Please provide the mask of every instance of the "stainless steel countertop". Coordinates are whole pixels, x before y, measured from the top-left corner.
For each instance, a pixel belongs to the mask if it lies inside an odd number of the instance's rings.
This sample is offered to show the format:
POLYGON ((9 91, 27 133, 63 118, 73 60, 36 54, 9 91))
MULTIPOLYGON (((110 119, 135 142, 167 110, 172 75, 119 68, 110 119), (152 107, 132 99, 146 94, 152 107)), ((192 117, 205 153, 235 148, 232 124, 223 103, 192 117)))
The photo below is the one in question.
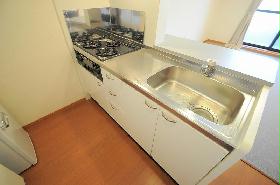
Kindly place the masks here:
POLYGON ((260 89, 261 85, 247 80, 241 75, 224 73, 224 71, 217 70, 217 74, 215 78, 243 92, 246 96, 250 97, 248 103, 247 110, 243 110, 242 120, 238 123, 226 125, 219 125, 205 119, 189 110, 185 107, 179 106, 161 94, 157 92, 147 84, 147 79, 151 76, 164 69, 171 66, 180 66, 188 68, 195 71, 199 71, 200 66, 195 63, 176 60, 172 57, 165 55, 159 51, 150 48, 146 48, 130 53, 113 58, 104 62, 99 61, 95 58, 78 47, 74 46, 74 49, 81 53, 93 61, 99 64, 100 66, 136 89, 161 103, 161 105, 167 107, 196 125, 223 142, 233 147, 237 147, 239 140, 238 138, 245 122, 249 111, 253 104, 257 93, 260 89), (228 78, 224 77, 228 75, 228 78))
POLYGON ((175 54, 179 56, 187 58, 190 56, 193 58, 199 59, 205 61, 208 59, 215 59, 218 65, 231 70, 240 72, 241 73, 247 75, 248 79, 250 77, 257 78, 263 81, 268 86, 272 86, 275 82, 279 65, 278 57, 267 56, 265 55, 247 51, 243 49, 239 50, 227 48, 210 44, 202 43, 169 35, 165 35, 165 36, 162 42, 157 44, 156 48, 162 50, 175 54))

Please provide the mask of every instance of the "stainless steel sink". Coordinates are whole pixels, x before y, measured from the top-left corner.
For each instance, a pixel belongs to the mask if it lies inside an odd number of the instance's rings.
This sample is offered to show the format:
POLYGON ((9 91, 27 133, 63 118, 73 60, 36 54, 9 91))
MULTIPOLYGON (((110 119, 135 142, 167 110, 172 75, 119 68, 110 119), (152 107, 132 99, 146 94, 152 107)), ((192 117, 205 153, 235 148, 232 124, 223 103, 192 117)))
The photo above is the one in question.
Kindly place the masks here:
POLYGON ((181 67, 172 66, 165 69, 148 78, 147 82, 149 86, 166 97, 170 99, 176 103, 185 106, 192 111, 208 120, 213 122, 219 124, 227 125, 232 123, 238 114, 239 110, 240 110, 245 99, 244 95, 239 91, 231 87, 197 73, 181 67))

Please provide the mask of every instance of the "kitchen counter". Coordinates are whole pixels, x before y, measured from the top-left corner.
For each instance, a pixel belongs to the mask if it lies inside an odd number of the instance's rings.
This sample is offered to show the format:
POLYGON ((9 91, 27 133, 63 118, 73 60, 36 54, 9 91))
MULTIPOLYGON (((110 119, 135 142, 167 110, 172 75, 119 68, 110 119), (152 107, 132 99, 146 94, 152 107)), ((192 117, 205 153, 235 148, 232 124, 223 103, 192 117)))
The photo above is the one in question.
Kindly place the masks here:
POLYGON ((268 56, 260 55, 256 53, 252 53, 244 50, 239 50, 231 49, 219 46, 215 46, 213 45, 190 40, 169 35, 166 35, 162 42, 157 44, 157 48, 178 55, 182 57, 186 57, 191 56, 194 58, 205 61, 208 59, 214 59, 217 61, 217 65, 235 71, 239 72, 249 77, 253 77, 262 80, 266 85, 271 86, 275 83, 277 73, 279 65, 278 62, 272 59, 268 56))
MULTIPOLYGON (((246 122, 246 119, 238 124, 223 125, 219 125, 209 121, 195 114, 184 106, 179 106, 161 94, 157 92, 147 84, 147 79, 151 76, 164 69, 171 66, 181 66, 186 68, 190 67, 187 64, 179 61, 173 60, 170 58, 165 56, 160 52, 154 49, 148 48, 144 48, 140 50, 127 54, 116 57, 108 60, 104 62, 98 61, 97 59, 76 46, 73 48, 90 59, 97 63, 106 70, 110 72, 125 82, 129 85, 141 92, 147 96, 155 100, 167 108, 171 109, 175 113, 180 116, 189 120, 194 124, 193 127, 197 127, 213 136, 224 143, 233 147, 237 147, 240 141, 240 137, 244 131, 243 127, 246 122)), ((250 102, 248 102, 248 110, 244 110, 244 118, 251 112, 250 107, 252 107, 256 102, 257 93, 255 89, 249 94, 245 93, 246 95, 251 97, 250 102)), ((250 84, 252 85, 245 84, 245 86, 258 86, 255 84, 250 84)), ((242 78, 240 78, 242 83, 249 83, 246 81, 242 81, 242 78)), ((261 89, 257 89, 258 91, 261 89)))

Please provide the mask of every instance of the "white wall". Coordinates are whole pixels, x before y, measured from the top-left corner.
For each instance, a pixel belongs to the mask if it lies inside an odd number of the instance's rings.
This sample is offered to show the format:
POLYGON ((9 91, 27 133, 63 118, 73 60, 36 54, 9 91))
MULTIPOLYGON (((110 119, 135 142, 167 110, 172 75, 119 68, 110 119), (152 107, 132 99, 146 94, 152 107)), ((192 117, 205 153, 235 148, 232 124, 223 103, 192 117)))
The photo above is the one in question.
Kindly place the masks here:
POLYGON ((84 93, 81 90, 80 84, 72 64, 73 61, 66 44, 51 0, 33 0, 17 1, 1 0, 0 5, 0 17, 1 21, 0 38, 0 101, 16 118, 22 125, 27 124, 82 98, 84 93))
POLYGON ((207 30, 206 39, 209 39, 218 41, 226 43, 229 41, 237 28, 240 22, 245 15, 252 1, 253 0, 231 0, 227 1, 223 0, 213 0, 213 2, 210 14, 209 13, 210 19, 208 20, 208 24, 206 30, 207 30))
POLYGON ((182 38, 189 39, 202 42, 207 39, 210 39, 223 42, 228 42, 232 36, 239 23, 247 11, 248 7, 252 0, 245 1, 241 0, 232 0, 228 1, 220 0, 199 0, 195 1, 189 0, 161 0, 159 12, 160 12, 158 24, 157 37, 157 42, 161 42, 163 37, 167 34, 182 38))
MULTIPOLYGON (((211 8, 211 4, 214 0, 198 0, 194 1, 190 0, 178 0, 174 1, 167 1, 168 5, 168 12, 166 29, 166 33, 171 35, 175 35, 178 37, 189 38, 193 40, 203 40, 204 38, 206 26, 211 8)), ((165 4, 165 1, 160 2, 165 4)))
POLYGON ((78 0, 80 1, 74 0, 53 0, 54 3, 58 11, 62 10, 77 9, 82 9, 95 8, 108 7, 110 6, 109 1, 110 0, 78 0))

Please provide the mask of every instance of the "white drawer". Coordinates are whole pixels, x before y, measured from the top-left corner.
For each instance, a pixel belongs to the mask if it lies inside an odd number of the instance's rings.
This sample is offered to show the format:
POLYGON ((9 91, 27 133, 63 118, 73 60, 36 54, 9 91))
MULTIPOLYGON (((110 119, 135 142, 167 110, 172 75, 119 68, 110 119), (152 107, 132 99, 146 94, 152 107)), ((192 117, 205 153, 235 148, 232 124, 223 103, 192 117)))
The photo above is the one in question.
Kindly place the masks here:
POLYGON ((120 79, 109 72, 103 69, 102 70, 103 81, 105 88, 107 88, 108 89, 116 92, 117 91, 121 91, 121 87, 123 82, 120 79))

